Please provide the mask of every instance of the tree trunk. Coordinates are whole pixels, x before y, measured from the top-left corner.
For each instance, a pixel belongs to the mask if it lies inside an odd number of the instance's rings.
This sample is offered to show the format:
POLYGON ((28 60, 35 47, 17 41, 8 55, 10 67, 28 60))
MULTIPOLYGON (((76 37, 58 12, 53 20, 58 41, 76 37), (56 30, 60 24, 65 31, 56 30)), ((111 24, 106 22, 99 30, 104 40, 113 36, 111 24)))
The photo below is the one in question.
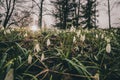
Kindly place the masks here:
POLYGON ((43 8, 43 4, 44 0, 41 0, 40 4, 40 8, 39 17, 39 23, 38 24, 41 29, 42 26, 42 18, 43 8))
POLYGON ((78 28, 79 24, 79 20, 80 12, 80 0, 79 0, 78 7, 77 18, 77 23, 76 27, 78 28))
POLYGON ((92 28, 91 21, 91 4, 90 0, 88 0, 88 21, 87 22, 88 26, 87 26, 90 30, 92 28))
POLYGON ((96 12, 97 14, 96 6, 97 8, 97 3, 95 3, 95 9, 94 7, 95 11, 94 15, 95 19, 95 24, 94 22, 95 26, 94 24, 95 28, 97 28, 97 18, 96 14, 97 16, 96 12))
POLYGON ((109 25, 109 29, 111 29, 111 16, 110 5, 110 1, 108 0, 108 15, 109 25))
POLYGON ((65 3, 63 7, 66 9, 62 12, 64 12, 64 18, 63 25, 63 29, 66 29, 67 27, 67 20, 68 12, 67 11, 68 7, 67 9, 68 5, 68 0, 65 0, 65 3))

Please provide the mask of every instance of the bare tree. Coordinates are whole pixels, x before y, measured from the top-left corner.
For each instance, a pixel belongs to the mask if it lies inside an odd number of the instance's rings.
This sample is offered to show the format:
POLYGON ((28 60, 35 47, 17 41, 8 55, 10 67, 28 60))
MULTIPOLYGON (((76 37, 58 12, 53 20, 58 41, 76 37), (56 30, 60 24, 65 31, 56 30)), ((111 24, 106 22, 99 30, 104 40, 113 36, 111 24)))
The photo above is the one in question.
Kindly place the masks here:
MULTIPOLYGON (((30 21, 28 21, 29 23, 32 19, 29 20, 29 19, 26 18, 28 18, 32 15, 30 14, 34 14, 32 13, 32 9, 31 5, 29 5, 31 2, 30 0, 0 0, 0 19, 1 17, 0 21, 3 27, 6 28, 12 25, 19 26, 22 24, 23 20, 27 19, 28 20, 30 21), (19 15, 18 16, 15 14, 19 13, 19 15), (28 5, 25 5, 25 3, 28 4, 28 5), (29 16, 28 14, 29 12, 29 16)), ((24 24, 28 23, 24 21, 24 24)))
POLYGON ((43 4, 45 0, 39 0, 40 3, 39 3, 34 0, 32 0, 37 6, 39 9, 39 18, 38 23, 39 27, 42 27, 42 23, 43 13, 43 4))
POLYGON ((15 26, 24 27, 29 26, 30 23, 32 23, 32 19, 33 20, 31 16, 31 12, 29 11, 23 10, 25 11, 21 11, 20 13, 17 12, 13 14, 14 16, 10 19, 12 20, 10 24, 8 24, 8 27, 14 24, 15 26))
POLYGON ((3 27, 6 28, 9 21, 12 15, 15 8, 16 0, 6 0, 5 2, 6 6, 5 4, 6 8, 6 12, 5 16, 6 14, 5 19, 3 23, 3 27))

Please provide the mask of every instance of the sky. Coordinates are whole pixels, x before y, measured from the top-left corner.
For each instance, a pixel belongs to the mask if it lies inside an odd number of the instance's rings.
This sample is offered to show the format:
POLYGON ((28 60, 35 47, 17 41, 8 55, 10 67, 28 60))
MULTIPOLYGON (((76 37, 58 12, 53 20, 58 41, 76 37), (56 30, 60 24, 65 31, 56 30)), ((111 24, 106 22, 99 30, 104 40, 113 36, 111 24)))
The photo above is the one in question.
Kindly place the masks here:
MULTIPOLYGON (((99 12, 99 18, 98 16, 99 23, 97 24, 99 24, 101 28, 108 28, 108 13, 107 4, 107 0, 105 0, 98 6, 99 12)), ((118 6, 119 5, 114 5, 116 1, 117 3, 119 1, 120 3, 120 0, 110 0, 111 7, 110 5, 111 9, 111 17, 112 27, 115 27, 120 26, 115 23, 120 23, 120 14, 119 9, 120 11, 120 5, 118 6)))

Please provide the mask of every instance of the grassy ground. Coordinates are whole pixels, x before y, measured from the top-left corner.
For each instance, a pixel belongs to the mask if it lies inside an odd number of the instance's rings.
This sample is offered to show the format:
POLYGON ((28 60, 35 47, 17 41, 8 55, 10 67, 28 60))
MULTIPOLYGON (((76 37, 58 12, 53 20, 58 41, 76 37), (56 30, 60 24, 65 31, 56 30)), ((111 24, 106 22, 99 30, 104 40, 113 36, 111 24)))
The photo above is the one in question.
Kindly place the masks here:
POLYGON ((12 29, 8 30, 1 30, 0 33, 0 80, 52 80, 119 80, 120 78, 120 30, 118 29, 104 30, 100 29, 82 30, 84 29, 76 30, 73 29, 69 30, 40 30, 33 32, 29 30, 23 29, 12 29))

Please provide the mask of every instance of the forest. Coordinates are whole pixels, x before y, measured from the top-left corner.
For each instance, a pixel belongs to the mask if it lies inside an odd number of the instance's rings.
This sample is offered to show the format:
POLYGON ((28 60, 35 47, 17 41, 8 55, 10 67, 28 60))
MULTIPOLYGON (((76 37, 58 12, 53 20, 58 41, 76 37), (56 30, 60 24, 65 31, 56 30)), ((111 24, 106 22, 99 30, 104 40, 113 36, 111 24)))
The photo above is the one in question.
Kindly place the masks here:
POLYGON ((120 0, 0 0, 0 80, 120 80, 120 11, 119 13, 120 5, 120 0))

